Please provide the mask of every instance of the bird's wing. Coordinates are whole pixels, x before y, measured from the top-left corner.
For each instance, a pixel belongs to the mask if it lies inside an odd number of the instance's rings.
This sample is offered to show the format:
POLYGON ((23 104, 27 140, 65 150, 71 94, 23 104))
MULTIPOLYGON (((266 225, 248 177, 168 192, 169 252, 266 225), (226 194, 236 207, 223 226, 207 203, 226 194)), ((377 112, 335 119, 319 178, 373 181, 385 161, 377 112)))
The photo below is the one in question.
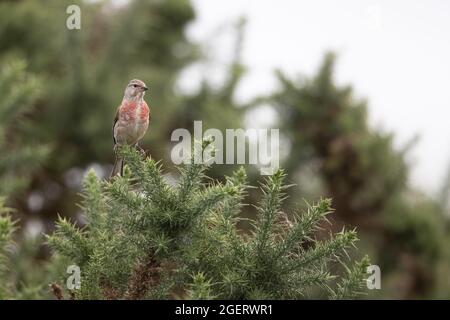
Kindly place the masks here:
POLYGON ((114 143, 115 146, 116 143, 115 132, 115 128, 116 124, 118 121, 119 117, 119 113, 120 105, 119 105, 116 111, 116 114, 113 122, 112 129, 112 135, 114 143))

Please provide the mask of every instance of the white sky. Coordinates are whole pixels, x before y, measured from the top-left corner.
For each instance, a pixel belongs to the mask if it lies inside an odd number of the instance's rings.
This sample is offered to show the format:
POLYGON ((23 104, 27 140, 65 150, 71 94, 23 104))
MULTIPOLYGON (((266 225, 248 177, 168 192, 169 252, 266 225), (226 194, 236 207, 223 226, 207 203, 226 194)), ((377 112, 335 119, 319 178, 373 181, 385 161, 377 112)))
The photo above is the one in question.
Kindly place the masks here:
MULTIPOLYGON (((216 33, 244 14, 248 19, 242 60, 248 67, 248 74, 239 89, 237 98, 244 101, 255 95, 271 90, 276 84, 272 71, 278 67, 294 76, 300 73, 311 75, 317 68, 326 50, 331 49, 339 54, 336 71, 336 79, 340 84, 350 83, 354 86, 357 96, 369 99, 370 122, 372 126, 395 132, 398 147, 418 134, 421 138, 410 154, 409 161, 412 167, 412 182, 427 192, 435 192, 441 184, 450 160, 450 1, 443 0, 419 1, 324 0, 312 1, 286 0, 229 0, 225 1, 193 0, 197 13, 197 20, 188 30, 189 37, 200 42, 208 42, 211 55, 219 59, 203 68, 203 74, 216 75, 222 64, 230 59, 230 41, 212 38, 216 33)), ((193 78, 185 76, 182 82, 187 86, 195 86, 193 78)))

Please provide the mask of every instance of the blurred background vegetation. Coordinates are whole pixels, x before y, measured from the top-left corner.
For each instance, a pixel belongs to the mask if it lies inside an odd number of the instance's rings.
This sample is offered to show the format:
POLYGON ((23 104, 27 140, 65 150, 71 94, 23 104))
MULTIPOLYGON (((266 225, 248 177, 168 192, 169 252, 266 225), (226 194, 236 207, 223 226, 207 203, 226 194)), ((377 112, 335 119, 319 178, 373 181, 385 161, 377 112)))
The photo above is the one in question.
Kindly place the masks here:
MULTIPOLYGON (((14 246, 8 250, 12 265, 3 276, 14 280, 18 298, 48 297, 49 270, 54 267, 46 264, 50 254, 40 235, 52 232, 57 215, 67 216, 83 226, 83 219, 77 206, 82 178, 90 167, 101 177, 108 177, 113 159, 111 127, 116 107, 120 103, 126 83, 133 78, 143 79, 151 88, 147 98, 152 110, 151 126, 142 145, 153 158, 163 160, 170 173, 171 132, 178 127, 192 130, 194 120, 203 120, 203 128, 244 128, 246 115, 266 111, 269 105, 276 113, 274 128, 280 128, 283 155, 281 164, 289 173, 289 181, 300 186, 291 190, 289 207, 300 203, 302 198, 312 201, 324 195, 332 198, 336 213, 332 216, 333 228, 340 229, 342 225, 357 227, 361 238, 360 251, 370 253, 372 262, 380 266, 382 273, 382 289, 369 292, 370 298, 450 298, 450 256, 446 245, 450 239, 447 211, 450 177, 438 196, 431 197, 407 184, 409 172, 405 157, 411 145, 399 150, 393 147, 393 135, 369 127, 367 119, 367 102, 356 98, 351 86, 338 86, 333 79, 334 64, 339 63, 333 53, 324 53, 323 62, 317 73, 293 79, 280 72, 273 75, 278 78, 279 87, 271 93, 263 92, 249 104, 241 105, 235 100, 235 91, 246 72, 240 58, 240 51, 245 42, 245 20, 238 18, 230 22, 235 34, 234 52, 227 63, 227 77, 218 85, 202 80, 197 91, 187 94, 178 90, 176 85, 182 71, 194 64, 201 64, 212 59, 201 43, 194 43, 186 37, 186 29, 195 19, 195 10, 189 0, 153 0, 129 1, 117 7, 108 1, 21 0, 0 2, 0 195, 7 198, 6 205, 14 209, 14 218, 20 220, 14 246), (82 12, 82 30, 67 30, 66 25, 66 7, 71 4, 79 4, 82 12)), ((230 165, 215 165, 208 174, 218 179, 235 169, 230 165)), ((252 182, 260 180, 257 167, 247 166, 252 182)), ((251 193, 247 201, 253 203, 256 196, 251 193)), ((245 214, 254 214, 250 206, 245 214)))

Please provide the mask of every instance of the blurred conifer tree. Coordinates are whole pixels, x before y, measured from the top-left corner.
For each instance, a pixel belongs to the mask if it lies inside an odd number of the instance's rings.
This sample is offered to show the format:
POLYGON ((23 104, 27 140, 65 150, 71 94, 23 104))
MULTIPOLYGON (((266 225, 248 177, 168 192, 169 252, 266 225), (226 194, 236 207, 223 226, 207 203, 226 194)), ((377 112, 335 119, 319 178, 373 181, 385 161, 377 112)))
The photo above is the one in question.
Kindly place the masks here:
POLYGON ((357 226, 373 254, 375 263, 381 265, 385 281, 384 296, 398 298, 431 297, 439 283, 436 267, 442 257, 448 237, 445 233, 445 218, 437 202, 415 190, 407 185, 408 170, 405 160, 406 150, 395 150, 392 135, 370 127, 367 120, 367 101, 356 99, 350 86, 337 86, 333 80, 334 54, 328 53, 316 75, 311 78, 304 77, 297 81, 292 80, 279 71, 278 76, 281 88, 268 98, 260 98, 254 103, 269 102, 278 112, 281 131, 287 138, 290 152, 284 163, 287 172, 299 182, 305 196, 325 192, 332 198, 336 213, 333 218, 333 225, 338 228, 340 224, 357 226), (312 182, 307 177, 320 177, 315 189, 310 189, 312 182))
MULTIPOLYGON (((151 108, 152 118, 149 131, 142 145, 156 159, 167 159, 170 155, 170 135, 175 128, 191 129, 194 120, 202 120, 205 128, 232 128, 241 126, 242 111, 237 108, 232 99, 234 91, 243 71, 236 54, 236 61, 230 61, 230 77, 221 88, 213 88, 205 81, 198 92, 186 94, 175 91, 175 87, 181 71, 194 62, 198 62, 202 55, 200 47, 186 39, 186 28, 196 16, 189 0, 175 0, 157 1, 151 0, 131 1, 119 6, 112 1, 92 2, 87 1, 31 0, 23 2, 0 2, 0 62, 10 57, 26 57, 31 70, 40 76, 41 96, 31 117, 37 124, 29 136, 53 145, 52 152, 39 174, 34 176, 29 194, 39 194, 44 205, 33 213, 45 218, 46 229, 50 229, 58 211, 73 216, 77 211, 75 204, 85 168, 97 163, 98 172, 108 176, 113 157, 111 128, 116 109, 122 98, 125 86, 131 78, 141 78, 151 87, 146 97, 151 108), (81 30, 70 30, 66 29, 67 5, 78 4, 81 9, 81 30)), ((23 213, 31 211, 26 202, 28 195, 20 206, 23 213)), ((217 167, 218 173, 214 176, 223 176, 217 167)), ((239 42, 235 50, 241 50, 239 42)))
POLYGON ((14 220, 18 217, 24 217, 20 211, 7 208, 6 204, 16 207, 35 173, 50 151, 49 147, 38 143, 38 139, 30 138, 30 133, 35 129, 36 125, 30 118, 33 113, 35 104, 40 94, 38 78, 28 72, 26 63, 21 59, 15 59, 11 58, 0 67, 0 94, 2 98, 0 102, 0 299, 17 298, 34 298, 41 297, 40 293, 47 289, 41 286, 45 278, 44 273, 37 269, 39 252, 41 243, 38 238, 19 237, 16 242, 13 242, 13 232, 18 229, 14 220))

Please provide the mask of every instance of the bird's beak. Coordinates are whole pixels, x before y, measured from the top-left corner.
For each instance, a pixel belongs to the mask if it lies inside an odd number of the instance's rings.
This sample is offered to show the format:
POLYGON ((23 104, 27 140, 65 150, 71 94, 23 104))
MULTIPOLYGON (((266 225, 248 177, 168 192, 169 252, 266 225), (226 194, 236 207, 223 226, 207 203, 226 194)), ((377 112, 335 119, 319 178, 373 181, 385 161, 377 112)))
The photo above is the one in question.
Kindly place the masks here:
POLYGON ((149 89, 149 88, 145 86, 142 87, 144 91, 150 90, 149 89))

